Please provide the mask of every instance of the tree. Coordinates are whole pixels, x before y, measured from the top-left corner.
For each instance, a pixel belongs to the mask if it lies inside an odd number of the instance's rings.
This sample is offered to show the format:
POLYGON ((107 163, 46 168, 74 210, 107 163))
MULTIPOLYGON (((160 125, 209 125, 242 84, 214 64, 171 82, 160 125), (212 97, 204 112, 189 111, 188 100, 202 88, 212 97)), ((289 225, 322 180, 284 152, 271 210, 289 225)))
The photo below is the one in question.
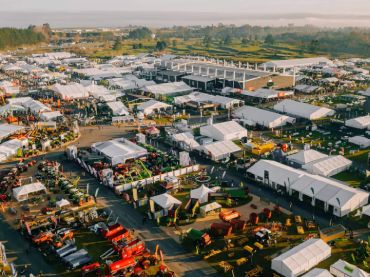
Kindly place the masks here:
POLYGON ((231 44, 232 40, 231 36, 230 35, 226 35, 223 42, 224 42, 225 45, 231 44))
POLYGON ((118 38, 117 38, 114 43, 114 44, 112 48, 114 50, 121 50, 122 48, 122 44, 120 39, 118 38))
POLYGON ((167 43, 164 41, 157 41, 156 48, 156 50, 161 51, 163 51, 166 47, 167 49, 167 43))
POLYGON ((172 40, 172 46, 174 49, 177 45, 177 41, 176 40, 172 40))
POLYGON ((266 37, 264 42, 266 43, 264 44, 273 45, 275 42, 275 38, 270 34, 269 33, 266 37))
POLYGON ((248 39, 246 38, 242 38, 241 43, 241 44, 245 45, 248 44, 248 39))
POLYGON ((316 39, 312 39, 314 40, 311 40, 309 45, 308 47, 310 52, 314 53, 318 50, 320 42, 319 44, 319 41, 316 39))
POLYGON ((203 43, 205 46, 205 47, 209 48, 210 44, 212 41, 212 37, 207 34, 203 39, 203 43))
POLYGON ((151 38, 152 32, 146 27, 141 27, 143 28, 138 28, 130 31, 128 37, 131 39, 147 39, 151 38))

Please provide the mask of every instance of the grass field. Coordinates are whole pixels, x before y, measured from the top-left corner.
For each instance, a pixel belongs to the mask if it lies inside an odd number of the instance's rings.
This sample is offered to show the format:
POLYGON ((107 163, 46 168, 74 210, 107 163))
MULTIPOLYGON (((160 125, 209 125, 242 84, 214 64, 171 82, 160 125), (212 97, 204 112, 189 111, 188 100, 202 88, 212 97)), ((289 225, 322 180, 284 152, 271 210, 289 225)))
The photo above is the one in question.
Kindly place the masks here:
MULTIPOLYGON (((273 45, 267 45, 258 41, 242 44, 239 40, 235 40, 226 45, 215 41, 205 45, 201 39, 192 38, 187 40, 179 39, 172 39, 167 42, 168 46, 163 52, 181 55, 199 55, 212 57, 220 59, 224 59, 245 62, 262 62, 273 59, 283 59, 308 57, 313 56, 300 49, 295 47, 287 43, 277 43, 273 45), (176 40, 175 44, 171 43, 176 40)), ((135 54, 155 51, 156 40, 149 39, 141 40, 131 40, 127 39, 122 41, 122 46, 120 50, 112 50, 112 43, 90 43, 83 46, 75 46, 76 50, 81 54, 86 55, 92 58, 97 58, 108 57, 125 54, 135 54)))
POLYGON ((365 178, 361 176, 357 173, 347 171, 344 171, 331 177, 333 178, 347 183, 353 187, 359 187, 361 183, 364 179, 365 178))

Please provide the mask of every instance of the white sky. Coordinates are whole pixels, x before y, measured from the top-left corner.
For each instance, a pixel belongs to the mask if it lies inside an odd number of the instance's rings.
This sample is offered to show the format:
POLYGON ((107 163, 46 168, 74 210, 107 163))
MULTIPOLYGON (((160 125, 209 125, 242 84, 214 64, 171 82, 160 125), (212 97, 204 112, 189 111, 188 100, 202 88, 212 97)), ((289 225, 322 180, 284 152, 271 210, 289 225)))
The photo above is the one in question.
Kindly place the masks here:
POLYGON ((62 12, 67 11, 71 12, 90 11, 169 11, 200 12, 247 13, 245 14, 257 13, 261 14, 272 13, 284 14, 289 13, 306 13, 329 14, 370 14, 370 0, 258 0, 260 1, 252 0, 0 0, 0 11, 47 11, 62 12))

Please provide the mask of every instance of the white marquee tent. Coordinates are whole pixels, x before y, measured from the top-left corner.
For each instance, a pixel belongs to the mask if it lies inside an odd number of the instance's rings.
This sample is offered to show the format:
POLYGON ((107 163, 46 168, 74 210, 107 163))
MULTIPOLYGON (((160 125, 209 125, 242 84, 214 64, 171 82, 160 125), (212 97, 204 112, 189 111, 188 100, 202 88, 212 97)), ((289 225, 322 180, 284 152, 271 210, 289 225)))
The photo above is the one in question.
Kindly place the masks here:
POLYGON ((111 110, 112 110, 113 114, 114 115, 118 116, 125 115, 129 115, 128 109, 126 107, 121 101, 114 101, 112 102, 108 102, 106 103, 111 110))
POLYGON ((352 165, 352 161, 340 155, 335 155, 333 156, 329 156, 319 160, 313 161, 302 166, 302 168, 309 172, 309 173, 316 174, 324 176, 332 176, 344 171, 348 170, 351 166, 352 165))
POLYGON ((370 127, 370 115, 366 115, 366 116, 359 117, 350 119, 345 121, 345 125, 348 127, 350 127, 358 129, 369 129, 370 127))
POLYGON ((0 140, 1 140, 17 132, 25 130, 25 128, 26 127, 22 126, 7 124, 0 124, 0 140))
POLYGON ((348 139, 348 143, 349 142, 353 144, 357 145, 362 149, 370 147, 370 139, 367 138, 363 136, 353 136, 348 139))
POLYGON ((312 205, 316 205, 318 200, 323 201, 324 210, 331 212, 335 215, 340 217, 344 216, 353 211, 364 206, 368 203, 369 194, 362 190, 353 188, 342 182, 322 176, 310 174, 304 171, 293 168, 271 160, 260 160, 247 170, 249 175, 254 176, 255 180, 260 182, 276 190, 280 189, 292 194, 296 191, 300 200, 302 201, 304 196, 311 198, 312 205))
POLYGON ((139 158, 147 154, 147 150, 132 142, 126 139, 122 138, 112 140, 103 142, 98 142, 91 145, 92 150, 97 152, 103 155, 109 159, 113 165, 120 163, 124 163, 126 160, 139 158))
POLYGON ((215 140, 221 141, 234 140, 240 139, 248 136, 248 131, 242 126, 238 123, 234 121, 228 121, 224 122, 200 127, 200 134, 214 139, 215 140))
POLYGON ((156 98, 162 96, 172 96, 176 95, 185 94, 192 92, 194 89, 182 81, 178 82, 175 82, 158 84, 145 86, 143 89, 146 92, 153 94, 156 98))
POLYGON ((279 112, 288 114, 293 116, 307 119, 312 120, 316 120, 325 117, 329 116, 333 116, 335 113, 335 111, 331 109, 325 107, 321 107, 313 105, 292 100, 288 99, 286 99, 274 105, 274 110, 278 111, 279 112))
POLYGON ((244 106, 237 109, 233 112, 233 117, 240 119, 248 124, 248 125, 253 126, 259 125, 263 126, 267 128, 275 128, 279 127, 284 126, 288 123, 294 124, 296 119, 288 116, 283 115, 273 112, 265 110, 250 106, 244 106))
POLYGON ((71 203, 67 200, 63 198, 63 199, 60 200, 56 202, 56 206, 61 209, 64 207, 69 206, 71 203))
POLYGON ((172 209, 174 205, 181 205, 182 203, 182 202, 169 194, 166 193, 151 197, 150 199, 154 201, 154 203, 161 207, 162 209, 166 210, 170 210, 172 209))
POLYGON ((215 142, 199 146, 197 149, 202 152, 209 156, 212 160, 217 161, 230 157, 231 154, 237 152, 241 150, 241 148, 233 142, 231 141, 218 141, 216 142, 215 142))
POLYGON ((65 100, 78 99, 87 98, 89 97, 89 93, 87 89, 83 86, 80 84, 76 83, 72 83, 67 85, 62 85, 58 84, 54 85, 53 90, 58 96, 65 100))
POLYGON ((34 182, 36 183, 32 183, 18 187, 14 188, 13 191, 13 197, 18 201, 24 201, 28 199, 30 195, 35 194, 33 193, 38 193, 42 191, 46 192, 46 188, 43 184, 39 182, 34 182))
POLYGON ((208 197, 210 192, 211 194, 213 191, 213 190, 209 188, 204 185, 201 185, 201 186, 197 188, 190 191, 190 197, 191 199, 195 199, 199 200, 199 203, 202 204, 208 202, 208 197))
POLYGON ((331 256, 331 250, 330 246, 320 239, 309 239, 272 260, 271 268, 275 271, 282 275, 286 277, 293 277, 298 276, 306 272, 324 260, 331 256))
POLYGON ((150 115, 159 111, 163 111, 170 108, 172 106, 170 105, 153 99, 150 100, 141 104, 137 106, 137 110, 142 112, 146 115, 150 115))
POLYGON ((220 211, 221 211, 222 207, 219 203, 215 202, 211 202, 213 203, 209 203, 200 207, 200 214, 204 217, 208 214, 213 212, 220 211))
POLYGON ((287 160, 291 163, 300 165, 304 165, 321 159, 328 157, 329 156, 318 151, 311 149, 307 149, 309 150, 302 150, 294 154, 287 156, 287 160))

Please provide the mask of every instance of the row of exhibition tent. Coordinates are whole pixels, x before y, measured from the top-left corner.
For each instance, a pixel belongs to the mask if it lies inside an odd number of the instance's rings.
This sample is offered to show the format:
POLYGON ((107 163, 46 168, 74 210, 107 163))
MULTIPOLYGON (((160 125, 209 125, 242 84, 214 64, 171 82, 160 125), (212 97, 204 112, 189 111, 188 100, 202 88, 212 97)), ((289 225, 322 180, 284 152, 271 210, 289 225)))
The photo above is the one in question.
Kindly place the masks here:
MULTIPOLYGON (((18 149, 22 148, 26 141, 18 139, 11 139, 0 144, 0 162, 2 162, 6 160, 10 157, 16 155, 18 149)), ((25 126, 21 126, 6 124, 0 124, 0 140, 3 140, 14 134, 21 133, 25 130, 25 126)))
POLYGON ((338 217, 342 217, 368 204, 369 198, 369 194, 363 190, 350 187, 348 184, 324 176, 312 174, 306 171, 294 168, 272 160, 260 160, 247 170, 247 175, 255 181, 272 189, 286 194, 298 200, 309 202, 312 206, 316 206, 325 211, 338 217))
POLYGON ((341 277, 367 277, 370 275, 354 265, 340 259, 330 266, 330 273, 328 270, 317 268, 313 268, 321 262, 327 260, 331 255, 331 248, 327 243, 320 239, 313 239, 306 240, 306 241, 294 247, 282 254, 272 259, 271 265, 271 269, 285 277, 293 277, 302 275, 302 277, 330 277, 334 276, 341 277))

